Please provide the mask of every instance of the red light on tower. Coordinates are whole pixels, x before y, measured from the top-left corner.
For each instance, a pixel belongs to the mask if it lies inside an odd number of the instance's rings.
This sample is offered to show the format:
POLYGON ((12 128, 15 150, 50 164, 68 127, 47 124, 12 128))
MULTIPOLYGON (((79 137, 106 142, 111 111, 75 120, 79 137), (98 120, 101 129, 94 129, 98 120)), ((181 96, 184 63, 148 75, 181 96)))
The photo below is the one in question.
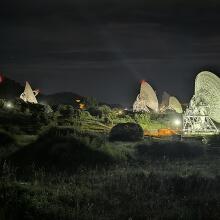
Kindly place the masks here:
POLYGON ((4 79, 3 80, 3 76, 4 75, 0 74, 0 83, 2 83, 4 79))

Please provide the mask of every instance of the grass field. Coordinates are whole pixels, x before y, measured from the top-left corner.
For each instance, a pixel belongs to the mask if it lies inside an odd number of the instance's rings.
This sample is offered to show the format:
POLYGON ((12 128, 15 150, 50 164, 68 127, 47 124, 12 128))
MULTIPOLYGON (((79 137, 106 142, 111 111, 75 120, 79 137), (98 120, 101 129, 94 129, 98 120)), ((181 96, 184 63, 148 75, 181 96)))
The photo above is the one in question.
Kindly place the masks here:
POLYGON ((77 173, 70 175, 63 173, 47 175, 43 170, 35 172, 29 178, 29 180, 16 180, 12 173, 5 174, 2 178, 0 187, 2 208, 2 219, 91 219, 219 219, 220 215, 219 208, 220 195, 219 180, 219 168, 220 163, 219 159, 213 160, 208 159, 204 164, 204 160, 175 162, 165 161, 148 161, 140 166, 139 164, 114 166, 110 168, 106 168, 86 169, 82 167, 77 173))
POLYGON ((22 124, 22 130, 18 126, 20 117, 18 123, 14 128, 7 125, 0 130, 0 220, 60 220, 85 219, 102 220, 123 219, 127 220, 142 219, 214 219, 220 219, 220 149, 218 137, 207 144, 203 144, 200 139, 176 141, 149 138, 136 142, 109 141, 108 136, 110 130, 113 125, 107 125, 93 118, 87 118, 78 122, 77 127, 74 126, 74 119, 70 124, 57 126, 55 123, 39 124, 40 128, 32 127, 28 121, 22 124), (37 128, 37 132, 32 132, 37 128))
POLYGON ((52 139, 44 137, 37 141, 32 137, 24 137, 33 142, 28 146, 24 140, 24 147, 13 153, 11 158, 15 159, 17 168, 13 167, 11 163, 2 162, 1 169, 0 194, 0 201, 1 205, 0 214, 1 219, 80 219, 220 219, 220 155, 216 153, 212 154, 203 147, 196 149, 194 145, 190 147, 186 144, 180 144, 183 154, 178 154, 169 141, 160 143, 147 140, 138 143, 110 142, 103 139, 66 137, 52 139), (55 165, 54 169, 45 169, 55 165), (18 172, 20 166, 23 172, 18 172))

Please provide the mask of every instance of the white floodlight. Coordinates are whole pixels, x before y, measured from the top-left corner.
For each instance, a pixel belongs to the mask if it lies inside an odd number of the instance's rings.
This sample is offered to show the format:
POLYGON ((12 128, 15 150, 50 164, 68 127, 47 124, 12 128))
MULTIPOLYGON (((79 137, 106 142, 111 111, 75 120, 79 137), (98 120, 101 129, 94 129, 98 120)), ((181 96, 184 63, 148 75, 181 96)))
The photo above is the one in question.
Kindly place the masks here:
POLYGON ((123 113, 123 110, 119 110, 118 113, 120 115, 124 114, 123 113))
POLYGON ((13 104, 11 102, 7 102, 6 104, 6 108, 10 109, 13 108, 13 104))
POLYGON ((174 120, 174 125, 176 126, 180 126, 182 124, 181 120, 177 118, 177 119, 174 120))

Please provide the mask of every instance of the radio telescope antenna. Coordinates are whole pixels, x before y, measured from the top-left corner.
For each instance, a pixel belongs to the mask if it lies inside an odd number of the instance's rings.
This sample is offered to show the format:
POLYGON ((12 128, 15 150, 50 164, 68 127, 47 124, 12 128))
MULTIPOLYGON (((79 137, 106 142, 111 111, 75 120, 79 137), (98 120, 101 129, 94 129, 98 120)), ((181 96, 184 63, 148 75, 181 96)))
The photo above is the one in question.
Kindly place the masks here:
POLYGON ((178 99, 174 96, 170 96, 167 92, 164 92, 162 97, 162 101, 160 109, 160 112, 164 112, 168 110, 170 110, 180 114, 183 113, 182 106, 178 99))
POLYGON ((195 82, 195 93, 190 102, 189 106, 186 110, 183 115, 183 130, 184 134, 217 134, 219 131, 214 122, 220 123, 220 78, 212 73, 207 71, 203 71, 197 75, 195 82))
POLYGON ((39 90, 32 90, 32 89, 29 83, 26 81, 25 89, 23 93, 20 96, 21 99, 26 102, 33 103, 37 104, 38 103, 36 98, 37 94, 38 96, 39 90))
POLYGON ((141 84, 140 92, 137 97, 136 100, 133 105, 133 111, 136 112, 150 112, 150 110, 153 110, 154 112, 158 112, 158 100, 155 92, 151 86, 145 81, 142 81, 141 84))

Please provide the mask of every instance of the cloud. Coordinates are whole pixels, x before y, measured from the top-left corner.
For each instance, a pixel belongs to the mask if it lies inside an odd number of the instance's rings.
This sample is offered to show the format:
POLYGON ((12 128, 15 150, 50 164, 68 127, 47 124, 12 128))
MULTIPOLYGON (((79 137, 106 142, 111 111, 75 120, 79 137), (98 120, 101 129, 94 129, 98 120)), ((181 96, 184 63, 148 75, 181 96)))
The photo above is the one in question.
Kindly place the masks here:
POLYGON ((28 79, 45 92, 49 93, 66 90, 77 92, 83 95, 92 95, 103 101, 131 104, 135 97, 139 80, 144 79, 149 80, 155 89, 161 92, 165 90, 185 101, 192 96, 194 75, 204 68, 220 72, 219 60, 220 56, 220 35, 219 24, 220 18, 219 7, 215 7, 215 0, 212 5, 201 1, 194 1, 190 3, 186 3, 175 0, 164 1, 155 1, 138 0, 134 1, 102 0, 65 0, 43 1, 18 0, 0 5, 2 10, 0 16, 1 31, 0 40, 0 71, 22 82, 28 79))

